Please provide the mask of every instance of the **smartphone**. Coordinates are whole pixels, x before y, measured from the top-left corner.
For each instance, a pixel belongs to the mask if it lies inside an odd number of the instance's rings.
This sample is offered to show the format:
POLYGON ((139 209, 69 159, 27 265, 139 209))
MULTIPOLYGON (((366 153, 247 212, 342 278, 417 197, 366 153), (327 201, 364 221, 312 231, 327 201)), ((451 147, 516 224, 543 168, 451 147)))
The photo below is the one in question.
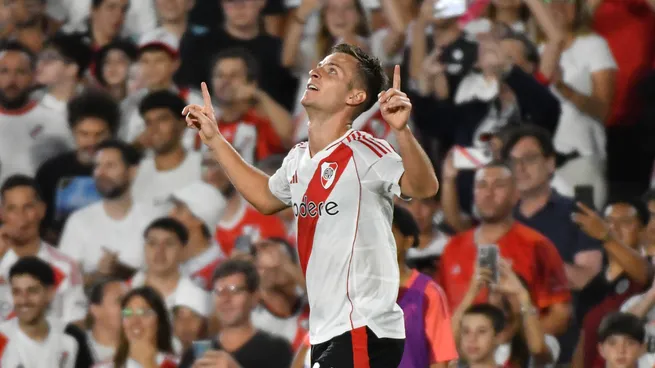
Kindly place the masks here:
POLYGON ((193 353, 195 358, 198 359, 202 357, 208 351, 212 349, 212 341, 210 340, 199 340, 197 341, 193 341, 192 344, 193 353))
POLYGON ((498 267, 499 261, 499 250, 497 245, 492 244, 490 245, 482 245, 478 247, 478 253, 477 260, 479 268, 485 268, 491 270, 492 274, 492 280, 497 283, 499 280, 499 271, 498 267))
POLYGON ((440 0, 435 3, 434 8, 433 16, 438 19, 444 19, 456 17, 460 16, 466 13, 467 7, 466 0, 440 0))
POLYGON ((453 164, 456 169, 463 170, 474 170, 482 167, 492 161, 492 152, 488 149, 469 147, 464 147, 456 146, 454 150, 453 164))
POLYGON ((593 210, 595 210, 594 201, 594 190, 593 186, 589 185, 579 185, 574 187, 574 197, 576 201, 581 203, 593 210))
POLYGON ((253 240, 251 236, 247 234, 245 234, 240 236, 235 240, 235 244, 234 249, 242 253, 247 254, 251 254, 253 247, 253 240))

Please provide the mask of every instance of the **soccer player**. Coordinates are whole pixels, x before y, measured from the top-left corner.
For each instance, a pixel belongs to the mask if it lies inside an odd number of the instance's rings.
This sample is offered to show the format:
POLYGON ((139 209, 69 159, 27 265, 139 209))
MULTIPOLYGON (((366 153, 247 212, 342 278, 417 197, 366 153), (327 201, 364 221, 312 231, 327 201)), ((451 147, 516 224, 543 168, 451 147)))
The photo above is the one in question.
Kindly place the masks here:
POLYGON ((355 46, 340 44, 312 70, 301 102, 309 117, 309 141, 296 145, 288 154, 279 170, 270 177, 246 163, 219 132, 206 84, 202 85, 205 106, 191 105, 184 109, 188 125, 196 127, 203 142, 208 146, 238 191, 260 212, 268 215, 292 206, 298 223, 297 245, 301 267, 305 274, 310 308, 309 324, 312 349, 312 365, 322 367, 386 367, 397 367, 402 357, 405 333, 402 311, 396 302, 399 285, 399 275, 395 243, 391 229, 393 208, 393 196, 424 198, 436 195, 438 183, 431 162, 407 126, 412 106, 405 93, 400 91, 400 67, 395 68, 392 88, 385 91, 386 77, 378 60, 369 56, 355 46), (400 155, 385 141, 377 139, 363 132, 351 130, 351 124, 357 116, 371 107, 376 101, 380 102, 383 117, 394 131, 397 139, 400 155))

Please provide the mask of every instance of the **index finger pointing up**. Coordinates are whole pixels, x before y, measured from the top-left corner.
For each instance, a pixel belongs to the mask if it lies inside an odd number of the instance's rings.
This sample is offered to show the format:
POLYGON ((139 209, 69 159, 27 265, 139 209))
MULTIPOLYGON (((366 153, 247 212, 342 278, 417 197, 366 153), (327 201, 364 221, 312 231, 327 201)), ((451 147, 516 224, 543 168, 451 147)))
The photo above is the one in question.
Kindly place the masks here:
POLYGON ((395 65, 393 79, 393 88, 397 90, 400 90, 401 86, 400 65, 395 65))
POLYGON ((201 87, 204 103, 204 107, 207 109, 213 110, 213 107, 211 97, 208 90, 207 84, 204 82, 201 83, 201 87))

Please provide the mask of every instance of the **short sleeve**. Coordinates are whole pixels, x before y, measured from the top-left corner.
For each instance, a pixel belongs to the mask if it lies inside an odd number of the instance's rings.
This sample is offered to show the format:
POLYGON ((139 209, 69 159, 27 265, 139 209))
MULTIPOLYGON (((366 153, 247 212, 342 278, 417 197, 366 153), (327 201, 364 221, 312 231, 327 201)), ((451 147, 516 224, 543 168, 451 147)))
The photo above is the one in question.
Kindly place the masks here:
POLYGON ((589 72, 594 73, 602 70, 613 69, 617 69, 617 65, 612 53, 605 39, 598 35, 593 34, 586 37, 585 42, 585 55, 588 55, 585 59, 589 66, 589 72))
POLYGON ((268 184, 270 192, 281 201, 288 206, 292 205, 291 189, 288 177, 288 172, 291 160, 294 160, 297 153, 297 147, 294 147, 287 155, 283 161, 282 165, 269 179, 268 184))
POLYGON ((425 325, 425 333, 427 337, 431 352, 430 363, 437 363, 446 362, 457 359, 458 355, 453 335, 451 323, 451 316, 448 307, 446 297, 442 289, 435 282, 431 282, 426 286, 425 293, 427 305, 424 313, 425 325))
POLYGON ((571 301, 571 296, 567 280, 564 269, 564 264, 555 247, 549 240, 544 239, 535 245, 535 261, 536 267, 534 295, 538 308, 543 309, 552 305, 571 301))
POLYGON ((364 179, 366 181, 372 180, 378 182, 380 186, 380 190, 384 193, 390 193, 401 198, 401 193, 400 180, 405 171, 401 157, 395 152, 388 142, 380 139, 371 138, 366 145, 374 152, 378 152, 380 157, 372 164, 371 168, 366 175, 364 179))

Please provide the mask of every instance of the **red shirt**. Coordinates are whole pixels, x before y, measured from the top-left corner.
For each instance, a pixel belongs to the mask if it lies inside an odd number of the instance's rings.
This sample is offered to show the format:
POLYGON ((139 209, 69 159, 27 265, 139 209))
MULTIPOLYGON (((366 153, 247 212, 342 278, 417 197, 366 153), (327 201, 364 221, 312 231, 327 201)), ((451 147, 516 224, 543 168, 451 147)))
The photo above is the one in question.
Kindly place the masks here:
MULTIPOLYGON (((514 271, 526 281, 530 292, 536 306, 541 309, 545 309, 551 305, 569 301, 571 296, 564 270, 564 265, 555 247, 547 238, 536 231, 515 221, 509 231, 497 241, 501 257, 511 260, 514 271)), ((469 287, 474 271, 477 258, 477 248, 474 241, 474 229, 457 235, 447 244, 441 257, 441 264, 437 276, 439 284, 444 288, 451 310, 455 309, 461 302, 469 287)), ((482 302, 486 299, 486 295, 481 292, 475 302, 482 302)))
POLYGON ((252 235, 256 240, 275 237, 287 239, 287 231, 283 222, 276 216, 269 216, 262 214, 243 201, 242 207, 234 220, 230 221, 230 223, 222 222, 218 225, 216 233, 216 239, 225 255, 230 256, 233 248, 238 237, 245 235, 252 235))

